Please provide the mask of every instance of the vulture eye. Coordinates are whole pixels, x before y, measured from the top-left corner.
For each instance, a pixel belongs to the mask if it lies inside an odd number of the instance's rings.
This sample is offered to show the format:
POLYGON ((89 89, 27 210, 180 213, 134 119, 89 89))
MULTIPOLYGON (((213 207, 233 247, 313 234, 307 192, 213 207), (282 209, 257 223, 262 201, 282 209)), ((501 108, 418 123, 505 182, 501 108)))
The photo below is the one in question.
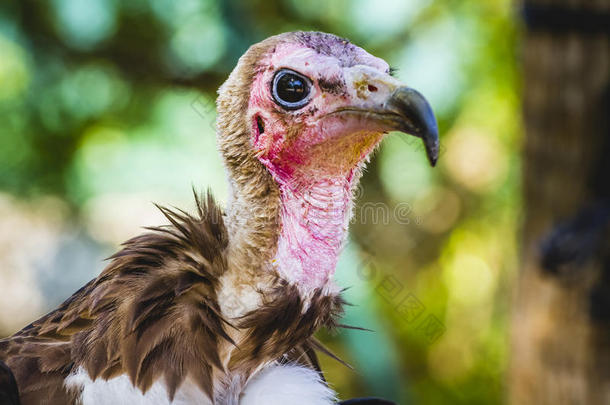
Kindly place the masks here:
POLYGON ((296 110, 306 105, 310 100, 309 96, 311 87, 311 81, 306 77, 294 71, 287 69, 282 69, 275 74, 272 87, 272 96, 277 104, 288 110, 296 110))

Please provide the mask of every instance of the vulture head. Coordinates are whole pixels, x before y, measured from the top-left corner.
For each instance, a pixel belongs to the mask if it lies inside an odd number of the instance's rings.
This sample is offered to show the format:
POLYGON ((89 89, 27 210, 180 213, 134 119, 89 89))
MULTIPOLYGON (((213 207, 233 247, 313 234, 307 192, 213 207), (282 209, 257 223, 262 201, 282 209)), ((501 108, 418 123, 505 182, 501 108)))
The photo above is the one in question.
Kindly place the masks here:
POLYGON ((219 90, 218 105, 218 132, 220 149, 225 161, 231 184, 231 200, 228 208, 232 245, 242 252, 243 263, 249 265, 267 259, 283 278, 300 286, 303 291, 326 287, 335 268, 340 247, 344 240, 352 206, 352 196, 367 158, 389 131, 400 131, 422 138, 430 164, 436 164, 439 147, 437 124, 430 106, 420 93, 404 85, 392 76, 388 64, 345 39, 330 34, 315 32, 293 32, 271 37, 251 47, 241 58, 228 79, 219 90))

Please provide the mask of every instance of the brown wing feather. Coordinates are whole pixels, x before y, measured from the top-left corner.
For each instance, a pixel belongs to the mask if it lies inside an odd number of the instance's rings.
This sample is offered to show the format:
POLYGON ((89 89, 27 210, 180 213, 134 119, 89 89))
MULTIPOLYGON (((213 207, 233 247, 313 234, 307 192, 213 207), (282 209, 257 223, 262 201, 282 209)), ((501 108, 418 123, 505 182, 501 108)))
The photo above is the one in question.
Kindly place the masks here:
POLYGON ((278 285, 273 291, 265 295, 265 301, 262 307, 245 315, 237 325, 246 331, 244 337, 238 346, 229 363, 229 370, 253 370, 264 360, 279 360, 283 355, 301 347, 311 353, 311 348, 317 348, 312 336, 321 327, 333 329, 337 326, 336 319, 342 315, 344 300, 338 295, 326 295, 320 290, 314 290, 307 306, 296 286, 290 285, 283 281, 279 280, 278 285))
POLYGON ((227 268, 225 253, 228 239, 221 212, 209 194, 205 203, 196 197, 198 218, 180 211, 159 207, 172 225, 153 228, 149 232, 127 241, 120 252, 112 256, 109 266, 97 277, 78 291, 58 308, 9 338, 0 340, 0 360, 4 360, 14 372, 21 392, 23 404, 74 403, 74 399, 63 388, 64 378, 76 367, 83 366, 92 377, 110 378, 126 372, 133 382, 144 391, 157 379, 163 377, 172 396, 186 377, 191 375, 205 393, 212 394, 212 370, 221 367, 217 349, 220 339, 230 340, 224 328, 225 322, 221 317, 216 295, 217 280, 227 268), (189 342, 188 349, 181 344, 186 338, 189 342))

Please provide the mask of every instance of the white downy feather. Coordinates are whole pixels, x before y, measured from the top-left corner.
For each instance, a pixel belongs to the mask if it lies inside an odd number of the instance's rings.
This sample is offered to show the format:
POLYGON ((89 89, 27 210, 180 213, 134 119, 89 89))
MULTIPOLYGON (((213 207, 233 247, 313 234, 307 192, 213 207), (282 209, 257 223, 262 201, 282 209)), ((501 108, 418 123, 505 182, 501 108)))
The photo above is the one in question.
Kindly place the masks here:
MULTIPOLYGON (((311 405, 330 405, 336 402, 336 394, 321 379, 317 372, 308 368, 293 364, 268 366, 255 375, 248 383, 240 396, 239 405, 283 405, 288 404, 311 405)), ((188 380, 184 382, 176 393, 174 400, 170 401, 162 379, 155 382, 145 394, 132 385, 127 375, 122 375, 109 380, 97 379, 93 382, 86 371, 81 367, 74 373, 67 377, 64 384, 69 389, 80 393, 80 398, 82 405, 212 405, 211 401, 207 397, 198 387, 188 380)))
POLYGON ((64 384, 69 390, 81 391, 80 397, 82 405, 187 405, 195 404, 200 405, 211 405, 211 401, 198 387, 188 380, 183 383, 176 393, 174 400, 170 402, 163 380, 157 380, 145 394, 133 386, 127 375, 118 376, 109 380, 97 379, 93 381, 82 367, 66 378, 64 384))
POLYGON ((288 404, 311 405, 327 405, 334 404, 336 400, 336 393, 329 388, 316 371, 305 367, 293 364, 270 366, 262 370, 249 381, 242 394, 239 405, 284 405, 288 404))

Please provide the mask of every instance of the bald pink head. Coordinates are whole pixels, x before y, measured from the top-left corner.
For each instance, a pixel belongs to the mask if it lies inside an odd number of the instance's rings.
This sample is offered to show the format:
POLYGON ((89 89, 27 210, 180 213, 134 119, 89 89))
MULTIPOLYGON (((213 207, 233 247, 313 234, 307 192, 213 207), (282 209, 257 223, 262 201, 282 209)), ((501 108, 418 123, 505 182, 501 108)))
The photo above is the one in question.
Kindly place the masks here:
POLYGON ((351 106, 369 97, 379 90, 378 86, 364 84, 364 76, 373 77, 389 76, 389 67, 387 63, 344 40, 330 35, 322 38, 305 35, 302 41, 281 43, 261 61, 259 72, 253 81, 248 114, 251 118, 252 132, 252 143, 260 159, 279 182, 298 182, 307 181, 309 177, 330 176, 347 176, 370 152, 381 138, 382 129, 375 123, 366 121, 356 116, 348 117, 335 113, 342 108, 351 106), (296 78, 304 87, 304 105, 298 108, 284 105, 279 97, 284 93, 276 87, 286 84, 277 75, 288 76, 284 81, 296 78))

